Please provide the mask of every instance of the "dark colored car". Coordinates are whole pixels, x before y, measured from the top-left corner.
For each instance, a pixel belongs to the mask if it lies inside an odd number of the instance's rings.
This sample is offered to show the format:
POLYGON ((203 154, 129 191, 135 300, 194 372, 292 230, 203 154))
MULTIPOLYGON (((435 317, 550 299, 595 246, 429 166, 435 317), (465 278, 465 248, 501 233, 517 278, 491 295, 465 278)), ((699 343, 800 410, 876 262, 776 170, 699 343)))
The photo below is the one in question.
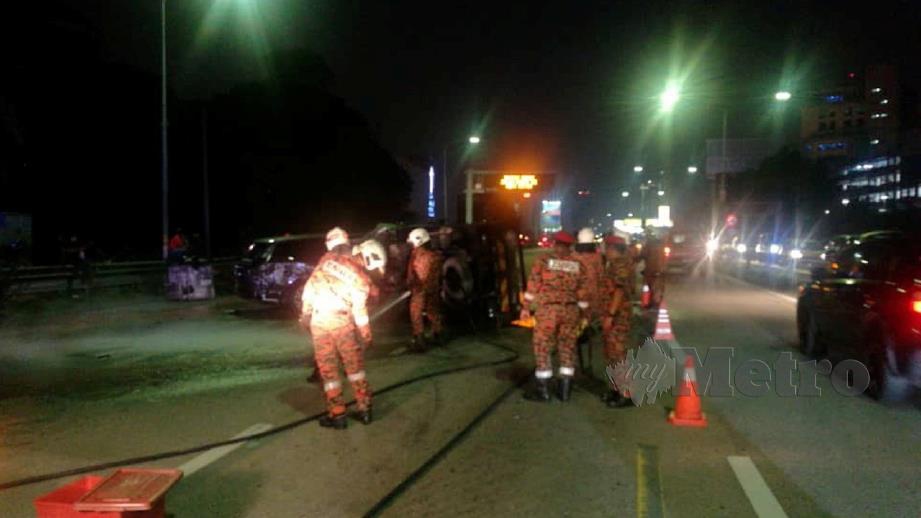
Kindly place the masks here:
POLYGON ((256 239, 248 248, 241 260, 234 267, 234 275, 237 293, 243 297, 278 303, 295 309, 299 307, 301 290, 317 262, 326 251, 324 236, 319 234, 305 234, 256 239))
POLYGON ((832 360, 855 359, 868 366, 871 378, 867 393, 876 398, 886 396, 895 377, 917 379, 915 366, 921 352, 921 248, 916 240, 900 234, 862 236, 835 250, 834 257, 821 266, 814 269, 812 281, 802 287, 797 306, 797 322, 802 352, 811 357, 826 355, 832 360))

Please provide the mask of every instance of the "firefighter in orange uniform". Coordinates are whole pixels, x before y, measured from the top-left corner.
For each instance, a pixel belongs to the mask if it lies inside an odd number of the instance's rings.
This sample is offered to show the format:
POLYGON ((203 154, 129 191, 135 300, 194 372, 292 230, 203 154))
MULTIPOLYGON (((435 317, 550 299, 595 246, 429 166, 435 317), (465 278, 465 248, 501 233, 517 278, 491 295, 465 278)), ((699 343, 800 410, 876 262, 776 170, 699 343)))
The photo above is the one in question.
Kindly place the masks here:
MULTIPOLYGON (((587 278, 585 266, 571 253, 570 247, 575 240, 567 232, 559 232, 554 235, 554 250, 538 259, 533 266, 524 298, 527 304, 537 304, 536 321, 533 337, 533 345, 536 364, 534 386, 525 394, 525 398, 532 401, 549 401, 549 380, 553 376, 551 354, 552 346, 556 346, 559 359, 559 371, 558 396, 561 401, 569 401, 575 368, 574 350, 580 321, 589 309, 586 286, 587 278)), ((526 320, 530 318, 530 309, 526 306, 522 311, 521 319, 526 320)))
POLYGON ((650 294, 647 309, 653 307, 657 308, 661 302, 664 293, 665 285, 665 272, 666 264, 665 247, 661 240, 651 234, 647 234, 647 239, 641 253, 641 259, 644 263, 643 276, 644 285, 648 286, 650 294))
POLYGON ((575 251, 573 255, 585 265, 586 273, 586 295, 590 304, 590 315, 592 320, 600 317, 600 281, 603 270, 603 258, 595 242, 595 234, 592 229, 587 227, 580 230, 577 235, 577 243, 575 246, 575 251))
POLYGON ((357 410, 355 417, 365 425, 372 421, 371 402, 371 392, 364 368, 364 349, 371 346, 372 336, 367 308, 367 300, 372 286, 367 274, 353 259, 348 233, 337 227, 328 232, 326 239, 327 253, 321 258, 304 288, 301 321, 310 328, 327 402, 328 413, 320 419, 320 426, 341 429, 347 428, 346 412, 339 372, 339 362, 340 358, 355 395, 357 410))
MULTIPOLYGON (((605 256, 606 262, 601 281, 602 307, 602 332, 606 362, 609 365, 614 365, 626 359, 626 348, 632 320, 632 304, 631 297, 634 278, 633 262, 628 253, 626 241, 623 237, 612 235, 605 238, 605 256)), ((610 407, 614 408, 627 406, 632 404, 628 394, 623 393, 612 386, 610 392, 603 397, 603 401, 610 407)), ((624 385, 627 380, 619 380, 620 385, 624 385)))
POLYGON ((407 240, 413 247, 409 261, 407 276, 407 285, 411 292, 410 305, 410 314, 413 334, 412 343, 412 350, 425 350, 424 334, 426 318, 430 323, 434 341, 440 345, 442 339, 442 320, 440 303, 441 277, 443 262, 441 255, 431 249, 430 235, 425 228, 416 228, 410 232, 407 240))

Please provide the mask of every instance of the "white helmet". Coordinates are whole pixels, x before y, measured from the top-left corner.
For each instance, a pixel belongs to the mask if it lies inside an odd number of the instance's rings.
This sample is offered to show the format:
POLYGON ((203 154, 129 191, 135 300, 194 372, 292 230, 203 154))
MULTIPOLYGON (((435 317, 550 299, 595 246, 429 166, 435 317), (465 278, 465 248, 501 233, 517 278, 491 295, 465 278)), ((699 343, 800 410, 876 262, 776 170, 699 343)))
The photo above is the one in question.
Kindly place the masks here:
POLYGON ((422 245, 430 241, 430 236, 429 232, 425 229, 420 227, 415 229, 411 231, 408 237, 407 242, 412 244, 415 249, 422 245))
POLYGON ((330 251, 336 247, 342 245, 349 245, 349 237, 346 231, 339 227, 335 227, 326 234, 326 248, 330 251))
POLYGON ((359 250, 366 268, 370 271, 377 269, 383 274, 384 273, 387 259, 387 254, 381 243, 373 239, 370 239, 363 242, 357 247, 359 250))
POLYGON ((577 244, 591 244, 595 243, 595 233, 590 227, 587 227, 580 229, 577 235, 577 244))

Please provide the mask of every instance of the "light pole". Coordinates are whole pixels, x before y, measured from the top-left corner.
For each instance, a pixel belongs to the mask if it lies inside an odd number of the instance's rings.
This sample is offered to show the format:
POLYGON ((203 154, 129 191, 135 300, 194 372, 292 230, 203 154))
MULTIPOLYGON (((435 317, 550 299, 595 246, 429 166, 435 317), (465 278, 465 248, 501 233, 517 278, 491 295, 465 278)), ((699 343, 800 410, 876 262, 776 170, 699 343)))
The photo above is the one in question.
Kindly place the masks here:
POLYGON ((162 146, 161 191, 162 233, 162 258, 166 261, 168 254, 169 225, 168 214, 168 140, 167 95, 167 59, 166 36, 166 0, 161 0, 161 133, 162 146))
MULTIPOLYGON (((724 106, 722 116, 721 159, 721 164, 720 171, 713 175, 713 183, 711 191, 711 239, 716 236, 718 224, 719 214, 726 199, 727 150, 727 134, 728 108, 724 106)), ((788 91, 779 91, 774 94, 775 101, 783 103, 788 101, 792 98, 792 94, 788 91)), ((690 173, 696 172, 696 166, 693 172, 689 166, 688 171, 690 173)))
MULTIPOLYGON (((445 145, 443 148, 443 167, 442 176, 443 198, 443 206, 442 211, 443 217, 446 222, 448 221, 448 164, 447 153, 449 145, 445 145)), ((477 145, 481 142, 481 138, 476 135, 471 135, 467 140, 468 145, 477 145)), ((465 219, 470 219, 470 217, 465 217, 465 219)), ((468 201, 468 207, 470 204, 468 201)))

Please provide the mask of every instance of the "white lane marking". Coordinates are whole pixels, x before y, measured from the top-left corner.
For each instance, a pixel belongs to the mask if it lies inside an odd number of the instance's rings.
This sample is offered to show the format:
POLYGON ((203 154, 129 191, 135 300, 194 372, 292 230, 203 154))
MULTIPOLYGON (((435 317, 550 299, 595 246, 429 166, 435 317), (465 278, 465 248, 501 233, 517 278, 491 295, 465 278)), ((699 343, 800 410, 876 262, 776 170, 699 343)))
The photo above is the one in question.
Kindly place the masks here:
MULTIPOLYGON (((242 442, 214 448, 206 451, 185 463, 178 468, 183 472, 184 476, 191 475, 223 457, 242 446, 245 443, 242 442)), ((235 436, 231 439, 238 439, 246 436, 264 432, 272 428, 271 424, 262 423, 254 425, 246 429, 235 436)))
POLYGON ((759 518, 786 518, 787 516, 780 504, 764 480, 757 468, 748 456, 728 456, 727 459, 755 512, 759 518))

